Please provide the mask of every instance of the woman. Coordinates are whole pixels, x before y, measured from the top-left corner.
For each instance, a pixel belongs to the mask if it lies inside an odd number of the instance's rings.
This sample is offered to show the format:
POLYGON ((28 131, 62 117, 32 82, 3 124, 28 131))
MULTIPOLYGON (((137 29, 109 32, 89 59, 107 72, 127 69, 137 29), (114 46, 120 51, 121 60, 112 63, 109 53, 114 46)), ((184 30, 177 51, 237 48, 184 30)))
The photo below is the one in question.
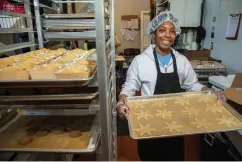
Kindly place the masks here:
MULTIPOLYGON (((128 107, 123 103, 126 96, 134 96, 135 92, 141 89, 141 95, 144 96, 156 94, 160 94, 175 93, 187 91, 196 91, 207 90, 210 89, 200 84, 194 71, 190 63, 185 56, 179 54, 178 52, 171 48, 177 35, 180 34, 181 30, 178 24, 178 20, 169 12, 162 12, 154 18, 149 24, 148 29, 148 35, 151 36, 155 44, 150 45, 143 53, 135 57, 130 66, 127 73, 127 77, 125 83, 122 88, 117 105, 117 109, 120 116, 125 116, 128 112, 128 107)), ((143 140, 138 140, 138 152, 141 160, 144 161, 179 160, 184 160, 183 156, 184 144, 183 136, 178 137, 143 140)))

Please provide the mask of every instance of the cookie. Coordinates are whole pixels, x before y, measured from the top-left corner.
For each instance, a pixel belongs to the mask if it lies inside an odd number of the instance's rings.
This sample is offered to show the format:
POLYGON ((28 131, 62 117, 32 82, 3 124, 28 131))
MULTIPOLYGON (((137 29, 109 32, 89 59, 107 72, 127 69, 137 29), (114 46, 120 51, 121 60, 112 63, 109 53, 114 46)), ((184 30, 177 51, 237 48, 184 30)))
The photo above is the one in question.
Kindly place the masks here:
POLYGON ((82 134, 83 133, 79 130, 73 130, 75 131, 71 131, 69 134, 70 137, 75 138, 80 137, 82 134))
POLYGON ((29 136, 23 136, 18 139, 18 144, 22 145, 26 145, 30 144, 33 140, 33 137, 29 136))
POLYGON ((31 128, 26 129, 26 134, 30 136, 32 136, 36 134, 37 128, 33 127, 29 127, 31 128))
POLYGON ((50 132, 47 130, 39 130, 36 132, 36 136, 41 137, 45 136, 50 132))
POLYGON ((76 130, 77 129, 75 124, 69 124, 65 126, 65 130, 66 132, 70 132, 76 130))
POLYGON ((50 131, 54 134, 60 134, 64 132, 64 129, 61 127, 56 127, 54 128, 50 131))

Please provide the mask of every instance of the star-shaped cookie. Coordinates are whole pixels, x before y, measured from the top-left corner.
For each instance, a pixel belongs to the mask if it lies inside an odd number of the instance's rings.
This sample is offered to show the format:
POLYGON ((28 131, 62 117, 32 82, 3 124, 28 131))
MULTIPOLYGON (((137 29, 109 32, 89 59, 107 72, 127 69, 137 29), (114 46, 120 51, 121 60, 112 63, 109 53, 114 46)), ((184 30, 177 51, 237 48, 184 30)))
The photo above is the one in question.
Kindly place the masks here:
POLYGON ((135 117, 136 115, 137 120, 143 119, 144 118, 145 120, 149 120, 148 119, 153 117, 153 115, 149 114, 148 111, 144 111, 140 110, 138 113, 134 113, 135 117))
POLYGON ((217 124, 223 124, 229 127, 232 127, 233 125, 236 126, 237 124, 234 120, 233 118, 230 118, 223 116, 220 118, 215 118, 220 122, 217 124))
POLYGON ((157 110, 157 114, 156 112, 155 116, 158 116, 162 118, 163 119, 167 118, 171 118, 172 116, 172 111, 169 111, 165 109, 161 110, 157 110))
POLYGON ((207 104, 207 108, 204 110, 211 111, 213 114, 218 113, 223 113, 223 109, 222 106, 216 104, 210 105, 207 104))
POLYGON ((156 101, 152 103, 151 102, 151 106, 159 109, 165 106, 167 106, 166 101, 164 100, 159 100, 161 101, 156 101))
POLYGON ((202 128, 202 127, 207 129, 211 124, 206 121, 206 119, 201 119, 195 118, 195 121, 191 122, 191 124, 196 126, 196 128, 202 128))
POLYGON ((152 133, 153 132, 157 130, 153 128, 150 128, 150 124, 145 125, 139 124, 139 128, 134 129, 134 131, 140 132, 139 133, 139 135, 142 136, 147 135, 145 136, 150 136, 152 133))
POLYGON ((199 97, 197 101, 200 102, 208 103, 209 102, 213 102, 213 99, 206 96, 205 98, 205 96, 201 96, 200 99, 199 97))
POLYGON ((182 125, 178 125, 174 120, 172 123, 167 123, 167 122, 164 124, 168 125, 163 129, 169 129, 167 130, 171 133, 176 132, 180 132, 180 128, 184 127, 182 125))
POLYGON ((197 108, 191 107, 185 107, 184 110, 181 111, 183 112, 190 116, 194 115, 198 115, 199 110, 197 108))
POLYGON ((178 98, 180 99, 176 99, 174 103, 177 104, 182 105, 180 106, 190 105, 189 100, 185 98, 178 98))

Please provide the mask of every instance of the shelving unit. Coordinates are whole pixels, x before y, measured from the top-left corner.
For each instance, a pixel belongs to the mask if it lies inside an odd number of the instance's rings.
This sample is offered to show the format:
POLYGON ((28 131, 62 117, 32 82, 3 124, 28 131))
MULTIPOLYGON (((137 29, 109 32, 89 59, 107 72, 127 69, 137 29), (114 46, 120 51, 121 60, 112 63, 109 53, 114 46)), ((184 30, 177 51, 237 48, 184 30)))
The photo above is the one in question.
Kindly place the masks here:
POLYGON ((32 17, 30 9, 30 4, 29 0, 19 0, 17 4, 13 4, 16 10, 21 7, 25 8, 24 9, 23 11, 13 11, 13 6, 7 5, 3 6, 1 10, 0 11, 0 31, 1 37, 5 34, 7 34, 28 33, 28 38, 29 38, 28 42, 23 42, 15 44, 9 44, 1 46, 0 51, 0 55, 10 51, 12 51, 23 48, 28 47, 32 48, 31 49, 31 50, 35 50, 35 43, 33 27, 32 22, 32 17))
MULTIPOLYGON (((14 95, 0 96, 1 100, 0 105, 9 105, 7 108, 16 109, 21 109, 24 115, 39 116, 43 115, 46 116, 54 115, 67 116, 75 116, 77 115, 81 117, 87 115, 95 115, 95 124, 91 130, 97 133, 92 139, 94 142, 98 142, 98 138, 100 137, 100 143, 88 143, 92 145, 98 146, 96 153, 97 160, 101 160, 110 161, 117 160, 117 148, 116 107, 116 89, 115 60, 114 27, 114 0, 70 1, 53 1, 57 7, 57 9, 40 4, 38 0, 34 0, 35 17, 39 44, 40 48, 44 47, 44 43, 43 39, 50 41, 91 40, 89 39, 96 40, 96 52, 94 57, 89 58, 97 61, 97 77, 93 77, 92 82, 88 82, 85 85, 82 80, 44 81, 30 81, 0 82, 0 88, 8 88, 18 93, 14 95), (95 3, 95 14, 61 14, 61 4, 70 2, 71 3, 95 3), (54 26, 45 26, 44 22, 56 20, 54 23, 56 28, 62 26, 64 20, 72 21, 72 17, 78 22, 78 30, 72 28, 74 23, 70 24, 65 27, 65 31, 60 32, 52 28, 54 26), (45 91, 40 91, 40 95, 24 94, 34 90, 33 88, 49 90, 68 90, 67 93, 48 93, 45 91), (42 7, 53 13, 50 14, 40 15, 39 8, 42 7), (86 28, 84 22, 91 23, 92 29, 86 28), (75 93, 69 91, 69 88, 74 89, 75 93), (48 28, 43 32, 42 30, 44 26, 48 28), (90 88, 94 88, 94 92, 90 92, 90 88), (109 26, 109 30, 105 30, 107 25, 109 26), (51 28, 51 31, 47 30, 51 28)), ((47 152, 59 153, 60 152, 68 155, 66 159, 73 157, 70 153, 85 153, 88 151, 68 150, 63 150, 59 151, 54 149, 47 152)), ((21 149, 15 149, 16 152, 21 152, 21 149)), ((23 48, 23 43, 20 47, 14 47, 17 48, 23 48)), ((39 152, 38 150, 34 149, 33 152, 39 152)), ((31 150, 25 149, 26 153, 31 150)), ((26 44, 26 46, 31 46, 31 44, 26 44)))
POLYGON ((169 5, 169 0, 156 0, 155 3, 155 12, 157 16, 160 12, 164 11, 166 11, 170 8, 168 7, 169 5))

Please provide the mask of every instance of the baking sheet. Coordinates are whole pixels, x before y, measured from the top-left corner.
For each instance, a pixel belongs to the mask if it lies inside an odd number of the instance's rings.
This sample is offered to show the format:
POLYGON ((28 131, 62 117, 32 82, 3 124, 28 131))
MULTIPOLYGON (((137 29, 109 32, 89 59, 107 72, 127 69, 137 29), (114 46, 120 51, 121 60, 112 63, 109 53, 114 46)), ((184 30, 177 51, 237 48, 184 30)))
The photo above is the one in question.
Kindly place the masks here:
POLYGON ((194 70, 210 70, 208 69, 213 70, 225 70, 225 66, 222 64, 215 61, 202 61, 194 60, 189 62, 191 63, 191 64, 194 70), (198 62, 202 63, 199 65, 198 62))
POLYGON ((0 88, 6 88, 23 87, 70 87, 83 86, 87 85, 94 79, 97 72, 97 69, 95 69, 91 76, 89 78, 75 79, 69 79, 47 80, 0 80, 0 88))
MULTIPOLYGON (((92 125, 89 129, 82 130, 82 136, 75 138, 69 138, 69 132, 65 132, 61 134, 55 134, 51 132, 47 135, 43 137, 38 137, 34 134, 34 140, 30 143, 26 145, 22 145, 18 144, 17 139, 26 134, 25 130, 27 126, 23 123, 30 119, 42 118, 45 122, 52 118, 52 120, 58 118, 58 121, 74 121, 79 120, 85 118, 78 116, 40 116, 34 116, 18 114, 18 116, 4 127, 0 131, 0 139, 1 137, 0 146, 0 151, 7 151, 30 152, 56 152, 75 153, 79 153, 92 152, 96 150, 99 142, 100 137, 99 129, 96 124, 97 120, 93 118, 92 125)), ((43 126, 47 126, 47 124, 41 123, 41 127, 43 126)))
POLYGON ((233 130, 242 129, 242 123, 241 116, 228 105, 226 104, 221 104, 217 102, 215 96, 209 90, 204 92, 191 92, 175 94, 158 95, 141 97, 130 97, 126 98, 126 102, 130 109, 130 113, 127 117, 129 125, 130 134, 133 139, 137 139, 156 138, 167 137, 191 134, 226 131, 233 130))

